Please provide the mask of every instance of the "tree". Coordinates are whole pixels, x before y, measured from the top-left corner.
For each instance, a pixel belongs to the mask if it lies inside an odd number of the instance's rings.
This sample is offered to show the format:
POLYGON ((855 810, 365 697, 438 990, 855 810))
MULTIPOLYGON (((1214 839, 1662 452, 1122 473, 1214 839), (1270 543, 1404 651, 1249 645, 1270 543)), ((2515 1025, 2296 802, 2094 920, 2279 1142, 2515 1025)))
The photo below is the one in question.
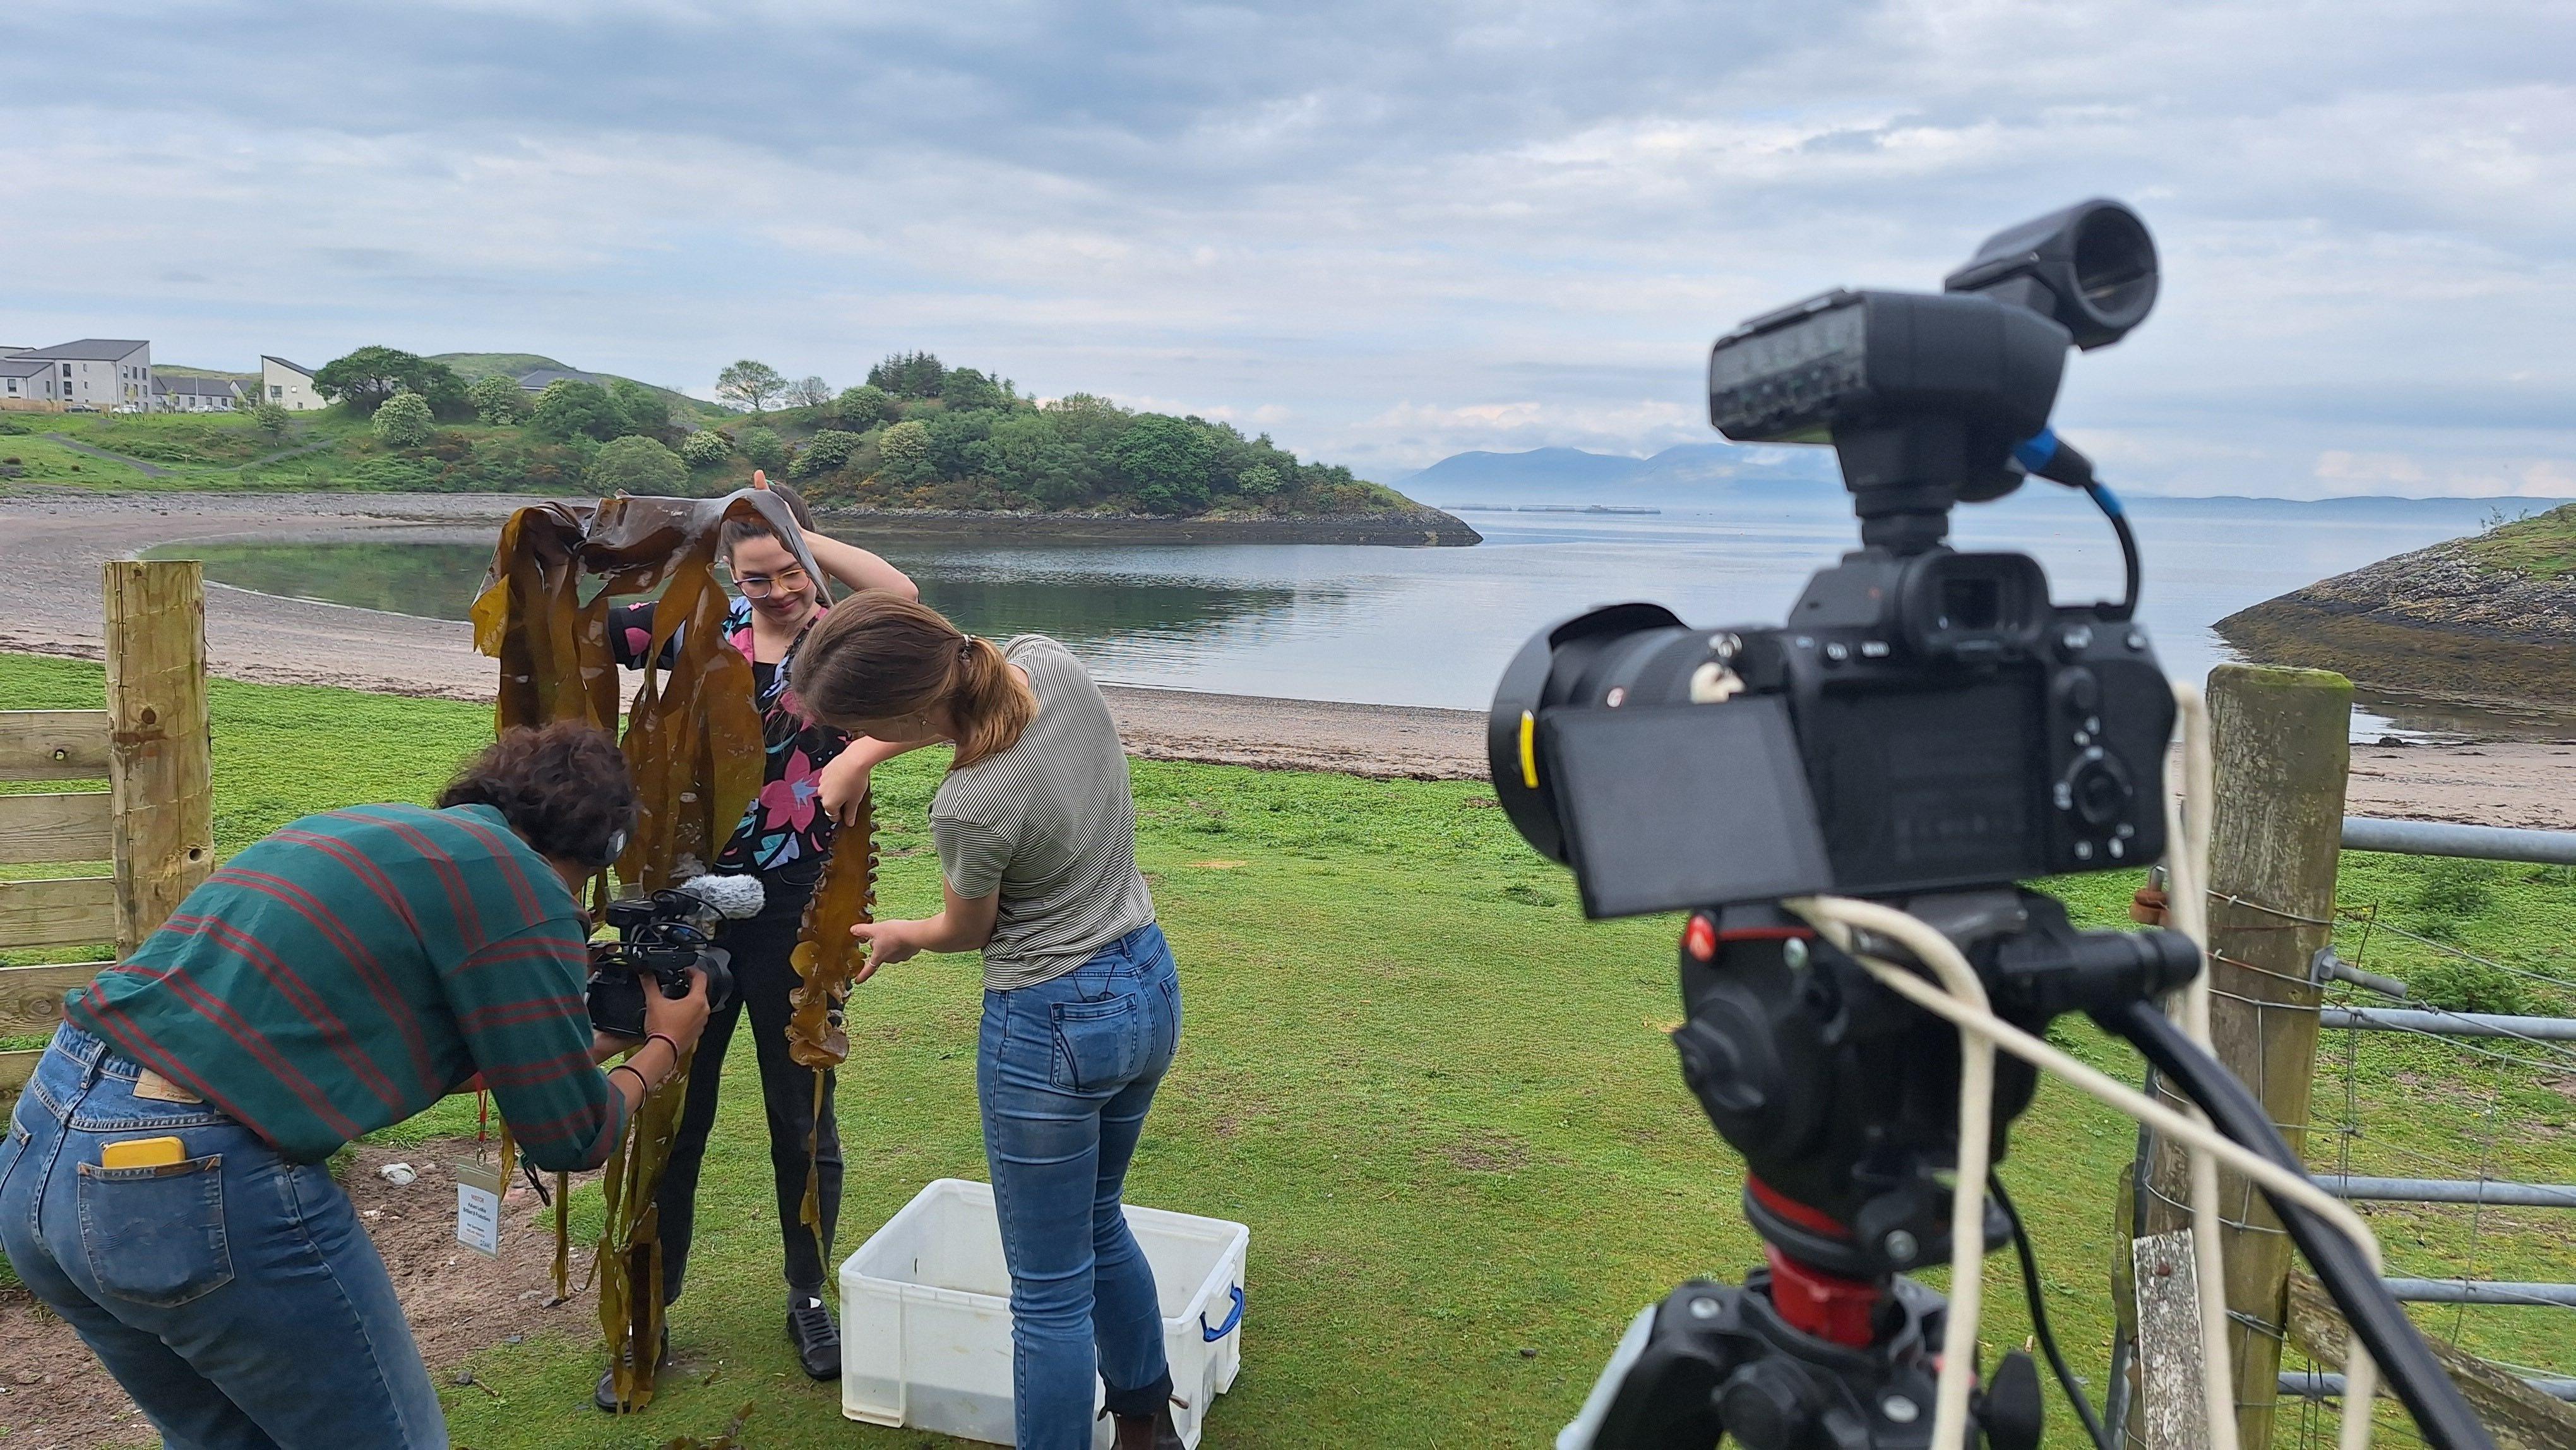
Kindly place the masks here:
POLYGON ((1108 448, 1109 460, 1135 494, 1141 506, 1153 513, 1182 514, 1205 508, 1210 499, 1211 481, 1218 450, 1208 428, 1190 420, 1148 413, 1138 417, 1108 448))
POLYGON ((624 432, 649 435, 663 433, 672 426, 669 399, 657 390, 623 378, 613 380, 608 389, 610 400, 627 424, 624 432))
POLYGON ((946 370, 936 355, 925 352, 911 352, 891 355, 870 369, 866 382, 896 397, 925 399, 939 397, 946 370))
POLYGON ((1090 492, 1089 472, 1080 449, 1060 435, 1055 417, 1044 414, 1020 414, 995 423, 986 439, 968 450, 978 471, 991 475, 1008 492, 1028 497, 1050 508, 1063 508, 1083 501, 1090 492))
POLYGON ((848 427, 862 431, 897 419, 900 409, 895 399, 883 389, 874 385, 863 385, 842 391, 833 404, 832 411, 837 421, 848 427))
POLYGON ((690 433, 681 443, 676 455, 691 468, 704 468, 719 465, 732 455, 732 443, 724 434, 708 429, 700 429, 690 433))
POLYGON ((941 380, 939 394, 951 410, 967 410, 1005 407, 1010 395, 1004 386, 974 368, 960 368, 948 371, 941 380))
POLYGON ((531 405, 525 390, 511 377, 495 374, 477 380, 467 388, 468 399, 478 417, 486 424, 496 426, 518 422, 527 416, 531 405))
POLYGON ((344 403, 361 416, 369 416, 404 388, 426 393, 428 363, 419 356, 384 346, 371 345, 360 348, 317 369, 313 378, 316 391, 326 398, 344 403))
POLYGON ((1261 498, 1276 493, 1284 482, 1278 471, 1267 464, 1257 464, 1244 470, 1237 478, 1237 490, 1246 497, 1261 498))
POLYGON ((539 396, 529 418, 529 427, 542 436, 563 441, 582 435, 603 442, 628 432, 627 420, 606 391, 593 384, 569 379, 560 379, 550 384, 539 396))
POLYGON ((371 426, 376 436, 390 448, 415 448, 426 444, 435 432, 434 420, 427 399, 416 393, 401 392, 384 401, 375 410, 371 426))
POLYGON ((833 395, 827 383, 819 376, 809 375, 787 386, 786 393, 787 400, 791 406, 814 408, 826 407, 833 401, 833 395))
POLYGON ((919 420, 909 420, 889 426, 879 438, 879 449, 885 473, 900 483, 926 483, 934 476, 931 465, 931 440, 929 428, 919 420))
POLYGON ((585 472, 585 481, 599 492, 665 496, 676 494, 686 483, 687 469, 681 458, 655 439, 631 435, 614 439, 601 447, 585 472))
POLYGON ((755 416, 764 411, 768 400, 781 394, 787 386, 787 380, 775 369, 764 363, 744 358, 728 366, 719 373, 715 389, 720 396, 743 403, 755 416))
POLYGON ((744 430, 737 439, 736 448, 756 467, 766 470, 781 468, 787 461, 787 449, 780 435, 766 427, 753 426, 744 430))
POLYGON ((846 431, 826 429, 816 432, 795 458, 789 470, 791 477, 800 478, 836 470, 846 463, 861 441, 860 435, 846 431))
POLYGON ((280 403, 264 401, 254 406, 250 411, 256 427, 261 431, 273 437, 283 437, 291 422, 291 414, 280 403))

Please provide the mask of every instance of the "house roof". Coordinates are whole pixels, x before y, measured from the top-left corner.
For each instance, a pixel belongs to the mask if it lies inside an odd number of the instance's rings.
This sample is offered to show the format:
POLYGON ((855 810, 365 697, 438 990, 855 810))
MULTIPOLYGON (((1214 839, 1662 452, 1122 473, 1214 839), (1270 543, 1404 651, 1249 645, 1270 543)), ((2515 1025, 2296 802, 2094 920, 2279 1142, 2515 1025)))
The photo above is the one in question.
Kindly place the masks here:
POLYGON ((525 391, 541 392, 554 381, 572 381, 588 383, 605 388, 614 380, 610 376, 574 369, 542 368, 520 375, 517 381, 525 391))
POLYGON ((30 377, 49 372, 54 362, 50 359, 27 357, 0 357, 0 376, 30 377))
POLYGON ((148 341, 137 340, 87 338, 73 341, 51 347, 33 349, 23 355, 58 361, 120 361, 137 351, 148 347, 148 341))
POLYGON ((301 375, 309 379, 314 376, 314 371, 283 358, 272 355, 262 355, 261 362, 266 363, 275 363, 284 368, 301 375))
POLYGON ((192 395, 239 396, 240 384, 230 377, 156 376, 154 380, 154 391, 167 395, 192 395))

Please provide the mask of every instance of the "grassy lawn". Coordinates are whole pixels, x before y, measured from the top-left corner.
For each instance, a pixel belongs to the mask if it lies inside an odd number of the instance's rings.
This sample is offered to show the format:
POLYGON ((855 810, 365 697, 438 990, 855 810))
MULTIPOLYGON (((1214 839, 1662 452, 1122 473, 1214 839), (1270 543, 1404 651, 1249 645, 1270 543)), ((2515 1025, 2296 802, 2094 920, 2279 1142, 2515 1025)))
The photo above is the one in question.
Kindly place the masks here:
MULTIPOLYGON (((1683 1089, 1663 1034, 1676 1020, 1670 921, 1584 924, 1563 873, 1527 852, 1480 786, 1138 762, 1139 853, 1183 969, 1186 1030, 1129 1180, 1133 1202, 1247 1222, 1253 1234, 1245 1371, 1213 1413, 1213 1444, 1233 1446, 1542 1444, 1573 1411, 1630 1315, 1693 1274, 1738 1278, 1760 1255, 1736 1208, 1742 1171, 1683 1089)), ((759 1447, 937 1443, 842 1421, 835 1391, 796 1374, 781 1331, 776 1236, 751 1053, 736 1052, 706 1184, 691 1289, 672 1319, 679 1353, 708 1370, 678 1378, 642 1422, 617 1423, 587 1408, 601 1354, 591 1341, 544 1337, 487 1351, 471 1367, 484 1386, 446 1392, 458 1443, 482 1447, 629 1446, 715 1431, 745 1398, 758 1402, 751 1439, 759 1447)), ((943 956, 891 969, 856 995, 840 1106, 848 1163, 843 1255, 934 1177, 985 1178, 972 1085, 979 986, 973 958, 943 956)), ((482 708, 319 689, 215 683, 218 846, 229 852, 302 813, 355 801, 424 798, 489 729, 482 708)), ((2351 1078, 2361 1124, 2354 1171, 2376 1172, 2367 1157, 2486 1156, 2499 1176, 2568 1180, 2575 1081, 2365 1040, 2351 1078)), ((2082 1372, 2100 1384, 2110 1331, 2111 1184, 2135 1145, 2130 1124, 2052 1084, 2015 1132, 2004 1171, 2036 1233, 2059 1333, 2082 1372)), ((2570 874, 2494 872, 2473 881, 2401 858, 2352 858, 2347 905, 2379 905, 2386 924, 2563 977, 2576 893, 2570 874)), ((2563 1278, 2565 1241, 2538 1211, 2489 1211, 2473 1239, 2464 1216, 2381 1214, 2396 1273, 2471 1260, 2494 1278, 2563 1278)), ((937 905, 939 886, 922 816, 939 761, 916 755, 880 771, 886 909, 914 915, 937 905)), ((2563 1310, 2477 1310, 2466 1316, 2463 1343, 2570 1372, 2563 1310)), ((96 665, 0 655, 0 709, 96 705, 102 686, 96 665)), ((2029 1332, 2004 1259, 1990 1271, 1986 1343, 1998 1354, 2029 1332)), ((2067 883, 2080 918, 2121 921, 2131 877, 2067 883)), ((2382 970, 2430 969, 2445 953, 2379 933, 2365 960, 2382 970)), ((2126 1052, 2069 1023, 2060 1039, 2125 1078, 2136 1074, 2126 1052)), ((454 1104, 395 1132, 418 1136, 471 1129, 454 1104)), ((2341 1112, 2342 1078, 2318 1089, 2341 1112)))
POLYGON ((2562 506, 2544 513, 2498 527, 2469 541, 2468 547, 2483 566, 2555 580, 2576 572, 2576 506, 2562 506))

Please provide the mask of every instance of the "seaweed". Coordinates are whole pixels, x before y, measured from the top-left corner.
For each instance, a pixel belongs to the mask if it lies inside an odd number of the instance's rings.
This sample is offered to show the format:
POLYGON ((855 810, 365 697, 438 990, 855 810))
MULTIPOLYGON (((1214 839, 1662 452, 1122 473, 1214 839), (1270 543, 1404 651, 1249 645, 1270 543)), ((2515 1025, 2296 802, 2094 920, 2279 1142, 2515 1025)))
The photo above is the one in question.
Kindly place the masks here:
POLYGON ((846 1062, 849 1045, 841 1010, 866 951, 851 935, 852 926, 871 921, 878 863, 871 796, 862 801, 858 820, 846 828, 806 907, 791 961, 804 984, 790 992, 794 1009, 787 1030, 791 1060, 815 1070, 815 1099, 809 1127, 808 1172, 799 1220, 820 1237, 822 1232, 817 1177, 820 1126, 832 1070, 846 1062))
MULTIPOLYGON (((784 502, 765 490, 743 490, 717 500, 620 496, 589 503, 548 503, 518 510, 503 526, 492 565, 472 611, 477 648, 501 663, 496 715, 500 729, 578 718, 614 732, 620 713, 618 670, 606 623, 613 603, 661 591, 640 683, 626 707, 622 747, 642 801, 637 823, 613 870, 623 887, 647 893, 706 870, 763 784, 763 748, 751 668, 721 630, 727 602, 713 571, 723 521, 749 513, 766 519, 821 581, 784 502)), ((655 1200, 685 1096, 694 1051, 641 1105, 605 1167, 607 1221, 591 1269, 599 1284, 600 1318, 622 1406, 649 1405, 663 1327, 661 1294, 636 1289, 660 1284, 661 1250, 655 1200)), ((820 962, 827 996, 836 970, 845 994, 849 910, 865 913, 874 864, 872 819, 855 828, 852 872, 828 875, 817 896, 832 895, 833 912, 809 916, 797 963, 820 962), (813 946, 813 932, 837 923, 836 953, 813 946)), ((568 1219, 557 1193, 557 1298, 568 1296, 568 1219)), ((606 896, 605 873, 593 883, 595 899, 606 896)))

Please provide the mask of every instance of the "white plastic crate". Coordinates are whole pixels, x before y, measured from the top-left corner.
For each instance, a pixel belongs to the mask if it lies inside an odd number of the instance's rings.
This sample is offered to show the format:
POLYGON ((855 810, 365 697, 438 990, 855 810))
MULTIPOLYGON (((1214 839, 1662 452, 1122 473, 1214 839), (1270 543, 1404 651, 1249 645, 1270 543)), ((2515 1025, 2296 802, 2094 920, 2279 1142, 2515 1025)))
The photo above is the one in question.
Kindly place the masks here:
MULTIPOLYGON (((1013 1443, 1013 1362, 1009 1284, 991 1187, 981 1182, 945 1178, 932 1183, 846 1260, 840 1272, 844 1416, 877 1425, 912 1427, 995 1444, 1013 1443)), ((1235 1223, 1128 1204, 1126 1218, 1155 1275, 1175 1393, 1174 1418, 1185 1444, 1196 1449, 1209 1402, 1232 1385, 1240 1366, 1248 1228, 1235 1223)), ((1110 1421, 1098 1420, 1094 1444, 1104 1449, 1112 1443, 1110 1421)))

